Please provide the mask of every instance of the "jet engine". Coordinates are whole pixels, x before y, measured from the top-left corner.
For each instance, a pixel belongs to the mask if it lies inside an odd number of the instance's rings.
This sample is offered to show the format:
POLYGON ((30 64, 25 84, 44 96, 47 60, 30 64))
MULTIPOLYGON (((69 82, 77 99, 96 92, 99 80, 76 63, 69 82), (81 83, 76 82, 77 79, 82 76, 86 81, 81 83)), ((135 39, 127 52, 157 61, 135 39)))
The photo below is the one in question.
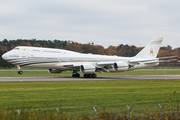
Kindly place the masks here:
POLYGON ((121 72, 126 71, 129 69, 129 64, 125 62, 121 61, 119 62, 117 62, 113 64, 113 66, 114 70, 119 71, 121 72))
POLYGON ((81 65, 80 68, 80 72, 83 73, 94 73, 96 70, 95 66, 91 64, 84 64, 86 65, 81 65))
POLYGON ((56 69, 48 69, 48 72, 51 73, 60 73, 64 70, 56 69))

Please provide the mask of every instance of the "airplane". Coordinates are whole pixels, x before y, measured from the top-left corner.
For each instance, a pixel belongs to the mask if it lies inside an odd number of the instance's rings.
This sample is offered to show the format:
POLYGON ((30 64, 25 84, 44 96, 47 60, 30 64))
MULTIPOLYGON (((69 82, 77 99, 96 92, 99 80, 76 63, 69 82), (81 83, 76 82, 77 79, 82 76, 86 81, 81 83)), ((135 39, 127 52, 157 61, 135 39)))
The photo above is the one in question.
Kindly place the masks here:
POLYGON ((141 50, 136 56, 132 57, 124 57, 114 56, 102 55, 90 54, 80 53, 72 51, 60 49, 50 48, 35 47, 23 46, 18 46, 2 55, 2 58, 8 62, 12 64, 17 65, 18 69, 19 69, 18 74, 22 74, 23 72, 20 67, 39 68, 47 68, 49 73, 60 73, 64 71, 73 71, 72 77, 80 77, 79 71, 84 74, 85 79, 86 78, 96 78, 97 76, 95 72, 101 72, 99 73, 108 72, 123 72, 136 69, 154 66, 156 66, 161 62, 169 62, 169 60, 162 60, 177 57, 175 56, 157 58, 157 55, 161 44, 163 40, 163 37, 155 37, 152 41, 141 50))

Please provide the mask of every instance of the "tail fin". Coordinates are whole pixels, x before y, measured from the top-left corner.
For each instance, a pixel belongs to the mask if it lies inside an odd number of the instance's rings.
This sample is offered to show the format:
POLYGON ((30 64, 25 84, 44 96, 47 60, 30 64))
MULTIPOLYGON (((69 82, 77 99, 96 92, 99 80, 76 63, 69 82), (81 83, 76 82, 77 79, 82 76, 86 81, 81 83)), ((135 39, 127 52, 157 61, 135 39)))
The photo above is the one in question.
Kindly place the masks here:
POLYGON ((137 58, 146 58, 147 59, 156 58, 159 51, 159 49, 163 39, 163 37, 157 37, 155 38, 147 45, 134 57, 137 58))

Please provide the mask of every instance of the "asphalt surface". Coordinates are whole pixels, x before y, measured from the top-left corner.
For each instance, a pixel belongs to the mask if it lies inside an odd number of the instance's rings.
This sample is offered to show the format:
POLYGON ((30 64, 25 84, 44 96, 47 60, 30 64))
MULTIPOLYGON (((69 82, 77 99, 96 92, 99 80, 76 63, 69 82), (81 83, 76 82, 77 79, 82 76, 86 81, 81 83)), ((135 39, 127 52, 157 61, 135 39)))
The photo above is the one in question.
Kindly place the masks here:
POLYGON ((127 80, 180 80, 180 75, 143 75, 141 76, 106 76, 94 78, 86 78, 82 77, 78 78, 66 77, 0 77, 0 82, 43 82, 60 81, 115 81, 120 80, 118 81, 127 80))

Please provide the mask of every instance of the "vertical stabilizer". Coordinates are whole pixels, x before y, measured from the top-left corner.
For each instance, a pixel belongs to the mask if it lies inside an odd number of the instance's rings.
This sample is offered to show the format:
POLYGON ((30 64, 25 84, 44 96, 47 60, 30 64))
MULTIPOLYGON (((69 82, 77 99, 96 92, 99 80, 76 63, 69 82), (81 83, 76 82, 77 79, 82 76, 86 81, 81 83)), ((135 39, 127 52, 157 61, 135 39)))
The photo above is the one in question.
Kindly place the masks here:
POLYGON ((147 59, 156 58, 159 51, 159 49, 163 39, 163 37, 157 37, 155 38, 147 45, 134 57, 137 58, 146 58, 147 59))

